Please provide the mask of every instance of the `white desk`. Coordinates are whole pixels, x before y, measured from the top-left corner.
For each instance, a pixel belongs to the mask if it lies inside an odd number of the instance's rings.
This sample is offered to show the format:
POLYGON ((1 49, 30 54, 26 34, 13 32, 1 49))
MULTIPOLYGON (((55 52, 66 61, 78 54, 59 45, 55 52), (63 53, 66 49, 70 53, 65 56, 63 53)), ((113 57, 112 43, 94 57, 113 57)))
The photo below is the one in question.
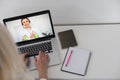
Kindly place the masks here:
MULTIPOLYGON (((115 24, 113 25, 88 25, 70 26, 55 26, 55 30, 56 36, 58 32, 66 30, 73 29, 76 39, 78 43, 78 45, 77 47, 81 48, 85 48, 91 50, 92 53, 90 61, 87 72, 86 76, 84 76, 76 75, 60 71, 61 67, 61 65, 56 66, 52 67, 49 67, 48 74, 49 78, 68 79, 120 79, 120 25, 115 24)), ((61 47, 58 36, 57 37, 60 48, 61 60, 63 61, 67 49, 62 50, 61 47)), ((37 72, 35 71, 30 72, 35 76, 37 76, 37 72)))

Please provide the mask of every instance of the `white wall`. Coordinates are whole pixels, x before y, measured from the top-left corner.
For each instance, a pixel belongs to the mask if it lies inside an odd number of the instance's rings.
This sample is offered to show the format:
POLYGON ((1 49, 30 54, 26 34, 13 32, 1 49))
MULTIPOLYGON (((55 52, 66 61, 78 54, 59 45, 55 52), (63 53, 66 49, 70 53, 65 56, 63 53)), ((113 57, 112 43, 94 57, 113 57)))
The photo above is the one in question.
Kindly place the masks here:
POLYGON ((120 22, 120 0, 0 0, 0 21, 5 18, 28 13, 39 11, 43 10, 50 9, 51 11, 53 22, 55 24, 63 24, 86 23, 113 23, 120 22))

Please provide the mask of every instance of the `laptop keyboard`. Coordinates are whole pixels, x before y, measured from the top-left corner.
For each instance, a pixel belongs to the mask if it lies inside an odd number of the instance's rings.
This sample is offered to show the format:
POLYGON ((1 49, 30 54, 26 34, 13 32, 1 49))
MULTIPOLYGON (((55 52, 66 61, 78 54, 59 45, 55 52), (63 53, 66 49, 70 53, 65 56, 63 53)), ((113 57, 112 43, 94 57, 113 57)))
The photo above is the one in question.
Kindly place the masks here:
POLYGON ((47 53, 53 52, 52 47, 51 41, 47 42, 45 42, 38 44, 28 46, 19 48, 17 49, 22 53, 28 53, 28 57, 35 55, 38 55, 39 51, 41 50, 47 53))

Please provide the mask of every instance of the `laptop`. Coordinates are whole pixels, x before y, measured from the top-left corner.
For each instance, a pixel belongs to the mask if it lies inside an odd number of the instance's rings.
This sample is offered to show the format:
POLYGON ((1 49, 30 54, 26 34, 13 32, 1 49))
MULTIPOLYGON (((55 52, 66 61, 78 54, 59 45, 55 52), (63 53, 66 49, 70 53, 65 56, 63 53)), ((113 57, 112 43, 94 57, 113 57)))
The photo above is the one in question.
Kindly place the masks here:
POLYGON ((43 11, 37 12, 23 15, 12 17, 4 19, 3 20, 3 21, 5 25, 8 29, 13 39, 17 46, 19 52, 24 53, 28 53, 27 57, 29 57, 30 61, 28 68, 30 70, 36 69, 36 66, 34 64, 34 56, 38 56, 39 51, 41 50, 45 52, 49 55, 50 59, 49 66, 51 66, 56 65, 61 63, 60 57, 59 53, 60 53, 58 44, 56 39, 54 30, 52 22, 51 15, 49 10, 45 10, 43 11))

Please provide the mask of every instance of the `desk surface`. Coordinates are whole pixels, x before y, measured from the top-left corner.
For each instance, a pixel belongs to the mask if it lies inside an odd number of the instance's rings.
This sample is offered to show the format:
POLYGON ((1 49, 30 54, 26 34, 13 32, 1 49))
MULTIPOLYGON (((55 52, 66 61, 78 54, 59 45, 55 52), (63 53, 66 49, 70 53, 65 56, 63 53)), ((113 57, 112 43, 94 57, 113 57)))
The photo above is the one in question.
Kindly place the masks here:
MULTIPOLYGON (((61 47, 58 36, 57 35, 58 32, 66 30, 73 29, 76 39, 78 43, 78 46, 76 47, 83 48, 91 50, 92 54, 88 68, 87 73, 85 76, 76 75, 64 72, 61 71, 61 65, 53 66, 54 67, 49 67, 48 74, 49 78, 67 79, 100 79, 104 78, 103 79, 109 78, 110 79, 120 79, 120 25, 115 24, 113 25, 87 25, 69 26, 57 26, 53 27, 55 28, 56 37, 57 37, 60 48, 61 61, 63 62, 63 60, 65 56, 67 49, 61 49, 61 47)), ((37 73, 36 69, 35 71, 30 71, 32 72, 30 73, 36 77, 38 76, 37 73)))

